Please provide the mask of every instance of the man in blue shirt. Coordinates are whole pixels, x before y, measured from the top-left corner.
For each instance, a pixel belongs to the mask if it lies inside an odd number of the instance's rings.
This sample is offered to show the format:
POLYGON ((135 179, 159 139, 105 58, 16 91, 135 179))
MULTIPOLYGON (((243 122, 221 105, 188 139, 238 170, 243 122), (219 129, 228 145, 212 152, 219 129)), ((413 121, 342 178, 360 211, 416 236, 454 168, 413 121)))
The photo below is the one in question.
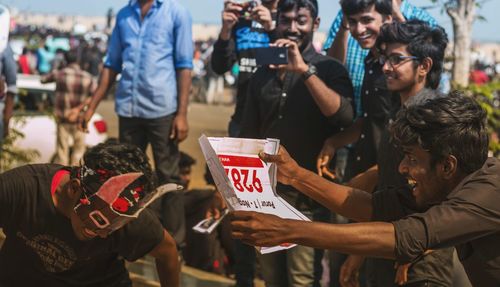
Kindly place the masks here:
MULTIPOLYGON (((353 84, 357 115, 359 116, 363 113, 361 105, 361 89, 364 76, 364 61, 370 50, 361 48, 357 41, 349 35, 348 38, 347 52, 344 58, 338 60, 344 63, 350 75, 353 84)), ((432 26, 436 26, 438 22, 424 10, 411 5, 408 0, 392 0, 392 5, 394 6, 393 19, 399 22, 404 22, 405 20, 418 19, 427 22, 432 26)), ((328 53, 328 55, 336 58, 334 51, 331 47, 338 32, 341 27, 344 16, 341 9, 338 13, 329 30, 327 40, 325 41, 324 48, 328 53)))
MULTIPOLYGON (((115 109, 119 117, 119 135, 120 141, 134 144, 145 150, 148 144, 152 146, 155 168, 160 183, 178 181, 178 166, 179 156, 178 143, 186 138, 188 133, 187 112, 188 99, 191 82, 191 74, 193 53, 192 30, 192 21, 188 10, 180 5, 176 0, 131 0, 128 5, 121 9, 117 15, 115 26, 110 39, 106 58, 99 85, 90 102, 83 108, 85 113, 80 120, 83 130, 100 102, 114 82, 118 73, 122 74, 115 95, 115 109)), ((185 234, 182 192, 172 192, 163 197, 161 204, 161 218, 166 229, 172 234, 178 245, 182 244, 185 234)))

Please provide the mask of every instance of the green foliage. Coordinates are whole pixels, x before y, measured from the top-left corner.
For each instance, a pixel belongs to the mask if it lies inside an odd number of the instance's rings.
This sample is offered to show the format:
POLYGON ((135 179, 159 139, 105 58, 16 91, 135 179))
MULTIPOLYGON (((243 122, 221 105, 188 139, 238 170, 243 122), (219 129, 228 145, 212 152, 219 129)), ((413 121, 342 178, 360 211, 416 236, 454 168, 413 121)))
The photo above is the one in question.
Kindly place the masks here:
MULTIPOLYGON (((0 154, 0 172, 6 171, 16 166, 29 163, 41 155, 39 153, 37 150, 19 148, 15 144, 17 140, 24 138, 24 134, 17 130, 12 127, 9 131, 9 135, 5 138, 1 147, 0 154)), ((12 120, 16 121, 17 119, 13 118, 12 120)))
POLYGON ((488 130, 490 135, 490 149, 495 156, 500 156, 500 143, 498 140, 500 129, 500 81, 495 81, 490 83, 480 86, 473 84, 468 87, 464 89, 468 94, 476 99, 487 113, 488 126, 488 130))

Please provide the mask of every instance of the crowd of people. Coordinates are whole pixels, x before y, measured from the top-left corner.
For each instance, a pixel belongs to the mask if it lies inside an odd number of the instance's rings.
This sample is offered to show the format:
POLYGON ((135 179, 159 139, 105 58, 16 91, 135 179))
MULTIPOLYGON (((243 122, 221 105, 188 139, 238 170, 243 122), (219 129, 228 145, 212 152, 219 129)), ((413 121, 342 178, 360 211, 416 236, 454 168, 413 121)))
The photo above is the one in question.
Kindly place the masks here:
MULTIPOLYGON (((312 39, 320 24, 317 0, 267 0, 243 2, 224 1, 218 38, 205 43, 192 41, 192 21, 189 11, 176 0, 135 0, 118 11, 105 53, 99 41, 91 45, 71 43, 68 51, 48 56, 47 37, 42 35, 36 58, 27 51, 18 60, 20 72, 42 74, 42 82, 56 81, 55 110, 58 126, 59 164, 26 165, 0 174, 0 225, 6 236, 0 255, 0 286, 50 285, 55 286, 132 286, 123 260, 133 261, 148 254, 155 258, 161 286, 179 286, 180 262, 209 271, 233 275, 237 286, 254 286, 254 278, 261 277, 267 286, 320 286, 325 274, 323 259, 329 258, 328 286, 498 286, 500 282, 500 161, 489 157, 486 113, 476 101, 459 91, 443 93, 441 88, 448 35, 430 15, 407 0, 342 0, 322 52, 314 47, 312 39), (212 235, 194 234, 190 227, 205 217, 219 217, 226 205, 207 172, 207 189, 188 190, 191 166, 197 161, 179 150, 179 143, 188 138, 187 110, 192 86, 201 85, 207 92, 201 99, 208 103, 219 102, 227 72, 234 76, 235 110, 227 126, 228 136, 250 138, 278 138, 282 146, 276 155, 259 153, 262 160, 278 165, 277 193, 312 221, 296 221, 250 211, 233 211, 212 235), (95 111, 116 81, 114 100, 119 122, 119 139, 84 150, 77 148, 69 159, 66 138, 73 137, 77 145, 95 111), (257 48, 281 47, 287 51, 287 63, 257 66, 257 48), (255 251, 255 246, 271 246, 295 242, 297 247, 264 255, 255 251), (144 153, 149 144, 152 148, 153 167, 144 153), (349 224, 340 224, 340 217, 348 218, 349 224)), ((8 125, 15 88, 10 70, 2 68, 6 84, 4 125, 8 125)), ((9 51, 3 53, 3 63, 13 58, 9 51)), ((477 72, 474 79, 484 81, 477 72)))

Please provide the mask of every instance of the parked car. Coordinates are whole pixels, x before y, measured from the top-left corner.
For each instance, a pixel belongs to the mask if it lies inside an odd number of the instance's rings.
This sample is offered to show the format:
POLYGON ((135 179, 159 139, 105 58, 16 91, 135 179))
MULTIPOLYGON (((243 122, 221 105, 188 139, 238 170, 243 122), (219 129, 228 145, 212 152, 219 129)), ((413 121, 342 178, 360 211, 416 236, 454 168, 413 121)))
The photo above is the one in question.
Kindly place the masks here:
MULTIPOLYGON (((55 84, 40 84, 39 76, 31 75, 18 75, 18 80, 17 84, 20 91, 18 105, 24 108, 15 111, 11 124, 11 128, 19 130, 25 137, 17 139, 15 143, 16 147, 23 149, 37 150, 40 156, 35 159, 33 163, 40 163, 53 162, 56 150, 56 143, 57 125, 51 111, 53 107, 53 103, 55 84)), ((89 132, 86 137, 85 141, 87 148, 105 141, 108 137, 107 132, 107 125, 102 116, 96 113, 89 122, 88 127, 89 132)))

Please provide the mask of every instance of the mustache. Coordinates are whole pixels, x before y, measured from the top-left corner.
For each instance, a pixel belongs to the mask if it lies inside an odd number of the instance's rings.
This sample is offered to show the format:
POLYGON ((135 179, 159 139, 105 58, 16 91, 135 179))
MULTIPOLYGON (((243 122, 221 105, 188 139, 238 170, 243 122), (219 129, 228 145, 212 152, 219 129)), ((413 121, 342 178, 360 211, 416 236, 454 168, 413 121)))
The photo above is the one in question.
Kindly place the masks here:
POLYGON ((290 37, 301 38, 301 35, 297 33, 295 33, 285 32, 284 35, 284 37, 290 37))

